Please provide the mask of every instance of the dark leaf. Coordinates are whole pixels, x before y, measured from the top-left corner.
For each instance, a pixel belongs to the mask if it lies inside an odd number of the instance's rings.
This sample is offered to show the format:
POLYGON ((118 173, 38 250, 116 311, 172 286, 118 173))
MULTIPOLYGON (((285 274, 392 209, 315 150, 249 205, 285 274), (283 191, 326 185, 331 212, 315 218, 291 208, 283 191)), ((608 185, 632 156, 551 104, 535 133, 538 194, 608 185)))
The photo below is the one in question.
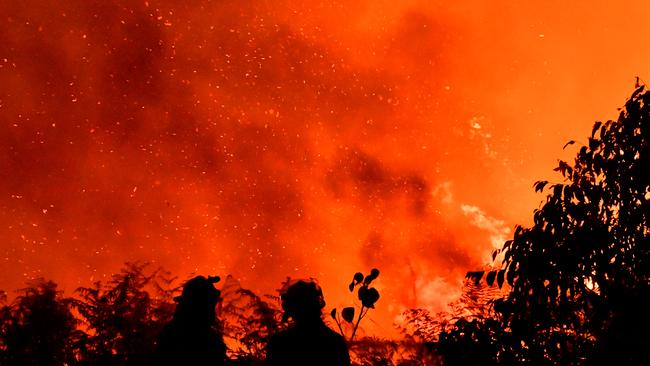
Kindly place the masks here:
POLYGON ((380 272, 379 271, 378 269, 374 268, 373 268, 370 273, 364 280, 364 284, 367 285, 368 285, 378 277, 380 272))
POLYGON ((597 121, 594 125, 592 129, 591 138, 595 137, 595 134, 598 129, 602 125, 602 121, 597 121))
POLYGON ((337 316, 336 318, 337 313, 337 309, 335 308, 333 308, 330 314, 333 319, 336 320, 337 320, 337 316))
POLYGON ((355 312, 355 308, 353 307, 347 307, 342 309, 341 314, 342 318, 346 321, 351 323, 353 321, 355 312))
POLYGON ((367 275, 364 280, 363 283, 364 285, 368 285, 371 284, 371 283, 374 279, 371 275, 367 275))
POLYGON ((358 284, 362 282, 364 278, 364 275, 360 272, 358 272, 354 274, 353 281, 356 284, 358 284))
POLYGON ((564 146, 563 148, 564 150, 567 146, 575 144, 575 141, 573 140, 568 141, 564 146))
POLYGON ((505 309, 505 303, 504 299, 498 299, 493 302, 494 311, 498 313, 503 313, 505 309))
POLYGON ((496 271, 489 271, 486 276, 486 281, 488 284, 488 285, 492 286, 494 282, 496 275, 496 271))
POLYGON ((379 293, 376 289, 372 288, 366 288, 366 290, 362 293, 360 289, 359 294, 359 298, 362 302, 362 305, 368 308, 374 308, 374 305, 379 298, 380 297, 379 293))
POLYGON ((502 288, 503 284, 504 284, 505 270, 499 270, 498 272, 497 279, 497 283, 499 288, 502 288))
POLYGON ((513 285, 515 279, 515 275, 514 271, 510 268, 507 272, 506 275, 507 282, 510 286, 514 286, 513 285))
POLYGON ((467 272, 465 278, 467 279, 474 280, 475 284, 476 285, 477 285, 481 282, 480 281, 484 274, 484 271, 469 271, 471 272, 467 272))
POLYGON ((208 282, 212 283, 216 283, 220 281, 221 280, 219 276, 208 276, 207 281, 208 279, 208 282))
POLYGON ((353 292, 355 285, 354 281, 353 283, 352 281, 348 286, 349 291, 352 292, 353 292))
POLYGON ((544 188, 548 183, 548 181, 539 181, 534 184, 534 188, 536 192, 542 192, 544 188))
POLYGON ((357 296, 360 301, 368 289, 368 287, 364 285, 363 285, 358 289, 357 294, 357 296))
POLYGON ((559 199, 560 198, 562 194, 563 186, 560 184, 555 184, 553 187, 553 196, 559 199))
POLYGON ((567 172, 570 174, 572 170, 572 169, 569 164, 564 161, 560 160, 557 168, 554 169, 554 171, 558 171, 564 176, 566 176, 567 172))

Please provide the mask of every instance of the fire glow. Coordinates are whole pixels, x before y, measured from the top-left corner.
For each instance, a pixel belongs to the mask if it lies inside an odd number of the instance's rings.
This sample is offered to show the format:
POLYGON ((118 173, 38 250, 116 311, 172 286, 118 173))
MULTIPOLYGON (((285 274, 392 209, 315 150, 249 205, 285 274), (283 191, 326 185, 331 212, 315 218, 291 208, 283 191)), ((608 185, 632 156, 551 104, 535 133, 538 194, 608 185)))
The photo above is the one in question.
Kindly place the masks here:
POLYGON ((650 11, 646 1, 614 9, 603 5, 526 5, 436 4, 414 1, 299 2, 269 1, 158 1, 136 2, 74 1, 63 3, 3 2, 0 6, 0 237, 0 288, 19 289, 27 278, 44 277, 58 281, 67 291, 107 277, 127 261, 142 260, 161 265, 183 278, 190 273, 232 275, 248 287, 270 294, 286 276, 318 278, 332 307, 349 302, 346 286, 355 271, 380 267, 382 296, 376 316, 386 328, 402 308, 421 307, 440 310, 458 295, 464 272, 487 264, 490 251, 508 236, 513 224, 525 223, 541 198, 532 194, 532 182, 548 176, 567 139, 584 136, 594 119, 613 115, 631 88, 634 75, 647 75, 650 62, 650 25, 628 21, 628 8, 639 14, 650 11))

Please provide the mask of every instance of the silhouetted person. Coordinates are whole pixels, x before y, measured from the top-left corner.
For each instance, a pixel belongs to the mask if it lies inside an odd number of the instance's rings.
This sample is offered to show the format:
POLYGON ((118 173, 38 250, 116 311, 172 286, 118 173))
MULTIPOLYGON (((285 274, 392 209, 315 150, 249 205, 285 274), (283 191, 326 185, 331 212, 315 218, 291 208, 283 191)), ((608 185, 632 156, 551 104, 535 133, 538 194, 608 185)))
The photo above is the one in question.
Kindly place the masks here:
POLYGON ((177 305, 173 318, 170 323, 165 326, 158 339, 153 364, 157 366, 188 365, 207 366, 224 365, 226 348, 221 334, 217 329, 217 321, 215 311, 215 307, 220 298, 220 291, 215 288, 213 284, 218 281, 219 277, 209 277, 197 276, 187 282, 184 286, 181 296, 175 298, 177 305))
POLYGON ((292 318, 294 323, 290 328, 273 336, 268 344, 266 366, 291 366, 295 365, 308 366, 347 366, 351 364, 348 351, 345 341, 342 336, 330 329, 323 321, 321 315, 321 309, 326 305, 320 288, 315 282, 299 281, 287 289, 281 296, 285 319, 292 318))

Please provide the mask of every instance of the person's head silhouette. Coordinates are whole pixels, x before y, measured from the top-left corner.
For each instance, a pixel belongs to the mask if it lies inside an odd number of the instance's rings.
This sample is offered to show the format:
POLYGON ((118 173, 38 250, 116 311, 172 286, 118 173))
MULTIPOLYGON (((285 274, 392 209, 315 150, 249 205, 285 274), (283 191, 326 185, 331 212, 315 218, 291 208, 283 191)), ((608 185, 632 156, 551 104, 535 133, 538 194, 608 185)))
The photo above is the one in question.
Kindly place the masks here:
POLYGON ((174 298, 177 304, 172 320, 167 324, 159 334, 153 358, 152 365, 161 366, 184 365, 223 365, 226 358, 226 348, 215 311, 216 306, 221 299, 221 292, 213 286, 219 281, 219 277, 211 277, 197 276, 185 282, 181 295, 174 298))
POLYGON ((324 296, 321 289, 314 280, 299 280, 292 283, 285 283, 284 289, 280 291, 282 304, 284 311, 283 320, 291 318, 294 324, 279 332, 273 334, 267 346, 265 366, 283 366, 300 365, 323 366, 350 366, 350 359, 346 343, 343 337, 329 328, 322 318, 322 310, 325 306, 324 296))
POLYGON ((302 324, 317 321, 321 319, 321 309, 325 307, 325 302, 321 288, 313 281, 298 280, 281 293, 282 307, 284 311, 284 319, 292 318, 296 324, 302 324))
POLYGON ((179 320, 202 323, 208 325, 213 323, 215 319, 215 307, 219 301, 221 292, 213 286, 217 282, 221 279, 218 277, 211 277, 197 276, 184 283, 182 294, 174 299, 177 303, 175 318, 180 318, 179 320))

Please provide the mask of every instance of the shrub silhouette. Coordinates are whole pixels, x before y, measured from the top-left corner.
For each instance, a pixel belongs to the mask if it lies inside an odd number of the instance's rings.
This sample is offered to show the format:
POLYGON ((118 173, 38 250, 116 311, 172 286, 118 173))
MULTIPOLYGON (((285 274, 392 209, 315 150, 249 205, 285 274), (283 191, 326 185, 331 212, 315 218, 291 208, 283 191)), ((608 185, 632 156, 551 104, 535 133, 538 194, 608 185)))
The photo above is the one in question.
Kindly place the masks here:
POLYGON ((455 323, 462 319, 466 321, 480 320, 489 319, 492 315, 493 300, 503 297, 503 291, 497 287, 481 281, 477 282, 473 279, 466 279, 463 284, 463 288, 460 298, 452 303, 448 304, 448 310, 433 314, 426 309, 408 309, 402 313, 402 320, 399 325, 401 333, 418 341, 426 343, 436 343, 441 333, 453 328, 455 323))

